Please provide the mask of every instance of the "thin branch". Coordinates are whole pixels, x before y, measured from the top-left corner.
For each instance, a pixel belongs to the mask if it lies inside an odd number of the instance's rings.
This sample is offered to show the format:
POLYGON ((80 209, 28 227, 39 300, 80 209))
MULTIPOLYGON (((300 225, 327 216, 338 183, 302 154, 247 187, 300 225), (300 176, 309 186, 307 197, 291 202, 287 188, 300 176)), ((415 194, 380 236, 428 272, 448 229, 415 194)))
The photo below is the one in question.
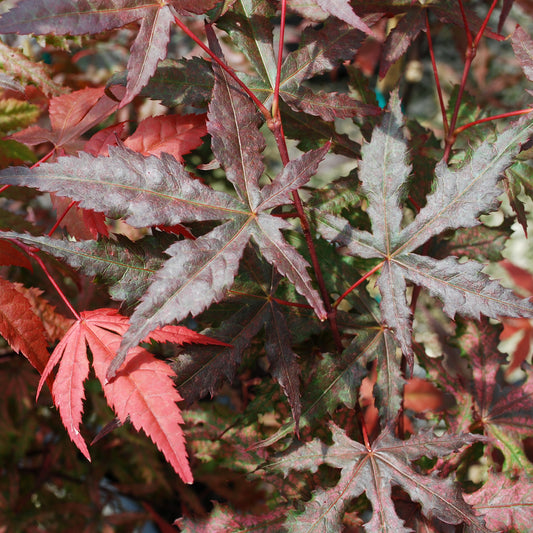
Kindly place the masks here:
POLYGON ((446 113, 446 107, 444 103, 443 94, 437 69, 430 27, 429 22, 428 13, 426 9, 426 32, 431 60, 439 101, 444 128, 445 136, 447 136, 449 130, 449 126, 446 113))
POLYGON ((498 1, 499 0, 493 0, 492 4, 473 42, 464 11, 462 0, 458 0, 460 5, 467 35, 468 44, 465 54, 465 63, 453 114, 446 139, 444 154, 444 161, 448 160, 452 147, 456 140, 457 134, 456 129, 456 125, 461 103, 467 80, 470 69, 477 52, 477 48, 485 30, 491 15, 498 1))
POLYGON ((346 297, 349 294, 358 286, 369 277, 381 268, 386 261, 382 261, 363 276, 356 282, 351 286, 334 302, 333 307, 337 308, 338 306, 346 297))
POLYGON ((459 5, 461 14, 465 28, 468 46, 470 49, 472 46, 472 34, 469 26, 467 17, 464 8, 462 0, 458 0, 459 5))
POLYGON ((183 32, 185 33, 209 55, 213 61, 214 61, 237 83, 253 101, 265 118, 267 120, 271 118, 270 112, 248 87, 239 79, 234 70, 223 61, 204 43, 175 15, 174 18, 176 23, 183 32))
POLYGON ((454 132, 455 136, 469 128, 479 124, 495 120, 526 114, 533 112, 533 108, 529 108, 520 110, 509 112, 488 117, 483 118, 467 124, 457 128, 454 132))
POLYGON ((15 239, 8 239, 21 248, 31 257, 37 262, 56 291, 61 298, 77 320, 81 320, 80 316, 71 304, 70 302, 57 283, 53 278, 49 272, 46 266, 42 260, 37 254, 38 249, 24 244, 19 241, 15 239))
POLYGON ((58 219, 54 225, 48 233, 48 237, 52 236, 70 210, 76 203, 77 202, 73 200, 58 219))
POLYGON ((278 52, 277 63, 277 68, 275 84, 273 97, 272 112, 272 117, 279 117, 279 94, 281 75, 281 68, 283 56, 284 44, 285 27, 286 9, 286 0, 282 0, 281 5, 281 12, 280 31, 278 52))

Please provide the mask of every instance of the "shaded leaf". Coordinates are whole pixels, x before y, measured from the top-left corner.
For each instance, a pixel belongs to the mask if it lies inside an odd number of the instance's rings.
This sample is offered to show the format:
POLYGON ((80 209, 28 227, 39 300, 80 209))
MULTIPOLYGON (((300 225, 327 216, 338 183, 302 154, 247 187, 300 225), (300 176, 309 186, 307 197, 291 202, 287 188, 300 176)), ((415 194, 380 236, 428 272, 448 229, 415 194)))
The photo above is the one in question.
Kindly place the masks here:
POLYGON ((460 496, 450 480, 421 475, 413 469, 411 462, 425 456, 433 457, 450 454, 479 440, 479 436, 468 434, 435 436, 430 432, 423 432, 405 441, 397 440, 387 427, 371 445, 365 446, 348 438, 345 433, 333 424, 329 424, 333 437, 333 445, 329 446, 316 439, 280 457, 271 466, 287 475, 290 470, 310 470, 314 472, 322 463, 341 469, 340 479, 334 488, 315 490, 312 500, 306 503, 304 513, 291 512, 285 526, 292 532, 315 531, 333 533, 342 531, 341 522, 344 511, 351 499, 365 493, 372 505, 372 518, 364 525, 367 532, 379 531, 402 532, 409 531, 396 513, 391 496, 392 485, 399 485, 415 501, 421 504, 423 514, 429 517, 435 517, 448 524, 458 524, 465 523, 475 531, 488 531, 460 496))
POLYGON ((0 235, 4 238, 15 239, 28 245, 39 249, 55 257, 63 260, 72 267, 80 270, 88 276, 97 276, 99 280, 109 285, 109 294, 114 300, 123 301, 129 306, 138 301, 147 288, 151 277, 162 265, 165 259, 163 253, 164 249, 170 245, 173 239, 163 239, 160 234, 156 240, 152 237, 146 237, 134 243, 122 236, 118 236, 116 241, 105 239, 74 242, 51 238, 45 236, 35 237, 25 234, 18 234, 11 232, 4 232, 0 235))
POLYGON ((272 91, 275 85, 277 65, 273 47, 273 25, 271 21, 275 14, 273 7, 270 3, 262 0, 237 0, 229 12, 217 22, 217 26, 228 32, 236 46, 244 52, 257 73, 268 85, 272 91))
POLYGON ((258 303, 244 305, 237 313, 225 321, 216 329, 206 329, 203 333, 209 336, 214 336, 231 345, 230 347, 210 349, 195 346, 182 350, 175 360, 173 367, 178 377, 177 386, 188 405, 208 394, 213 395, 225 380, 231 382, 242 360, 244 350, 249 347, 253 339, 264 325, 268 312, 267 301, 258 303))
POLYGON ((372 34, 372 31, 366 24, 352 9, 349 0, 314 0, 323 10, 331 15, 344 21, 354 27, 368 34, 372 34))
POLYGON ((404 55, 410 45, 425 28, 426 12, 423 10, 409 10, 399 21, 397 25, 390 31, 384 44, 380 66, 379 77, 382 78, 386 75, 390 67, 399 59, 404 55))
POLYGON ((163 152, 168 153, 183 163, 183 156, 201 144, 201 138, 207 133, 204 115, 165 115, 163 116, 149 117, 141 122, 133 135, 124 140, 124 146, 145 155, 154 155, 158 156, 163 152))
MULTIPOLYGON (((344 405, 353 409, 358 399, 359 389, 366 372, 359 362, 364 359, 367 351, 374 354, 379 349, 382 336, 378 333, 363 330, 354 340, 351 347, 344 352, 340 357, 326 353, 322 354, 317 364, 313 378, 302 392, 302 411, 299 426, 302 429, 318 420, 324 420, 328 414, 332 414, 339 405, 344 405)), ((273 444, 295 432, 296 426, 294 419, 283 424, 276 433, 259 443, 258 446, 269 446, 273 444)))
POLYGON ((269 302, 270 312, 270 317, 265 327, 266 331, 265 350, 270 363, 270 372, 274 378, 278 381, 289 401, 294 419, 296 432, 298 432, 299 422, 301 411, 300 392, 299 388, 300 380, 300 369, 297 360, 297 355, 293 352, 290 332, 284 315, 279 305, 272 301, 269 302))
MULTIPOLYGON (((161 62, 146 86, 141 90, 140 95, 157 100, 161 100, 164 105, 172 107, 184 104, 200 108, 205 108, 213 90, 214 80, 213 71, 209 62, 197 57, 189 59, 172 60, 168 59, 161 62)), ((114 75, 108 85, 117 84, 126 85, 126 73, 114 75)))
MULTIPOLYGON (((243 515, 242 513, 233 511, 226 506, 215 503, 214 510, 210 513, 210 517, 205 520, 194 520, 187 518, 183 518, 179 519, 175 522, 180 528, 183 533, 233 533, 249 531, 253 531, 256 533, 269 533, 275 530, 272 528, 279 528, 283 519, 284 509, 277 509, 262 515, 243 515)), ((276 529, 277 532, 282 530, 276 529)))

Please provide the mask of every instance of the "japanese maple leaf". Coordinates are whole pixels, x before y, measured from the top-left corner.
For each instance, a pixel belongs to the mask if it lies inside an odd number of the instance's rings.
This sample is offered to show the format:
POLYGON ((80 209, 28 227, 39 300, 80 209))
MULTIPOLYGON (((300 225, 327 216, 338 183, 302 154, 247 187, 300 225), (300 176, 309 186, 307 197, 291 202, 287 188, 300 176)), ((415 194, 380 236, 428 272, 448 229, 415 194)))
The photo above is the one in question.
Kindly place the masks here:
MULTIPOLYGON (((158 447, 185 483, 192 483, 192 476, 187 460, 183 434, 180 425, 183 421, 177 403, 181 398, 173 384, 174 373, 166 363, 157 359, 149 351, 137 346, 131 351, 128 363, 110 384, 106 379, 107 368, 116 355, 124 333, 128 328, 128 318, 120 315, 114 308, 82 312, 79 318, 56 347, 42 374, 37 394, 54 367, 60 363, 52 388, 54 403, 59 410, 64 425, 70 437, 86 458, 90 460, 88 448, 79 430, 83 409, 84 390, 82 385, 89 375, 89 361, 87 349, 91 351, 93 368, 103 387, 104 393, 109 404, 123 424, 128 417, 137 430, 142 429, 158 447)), ((180 326, 167 326, 152 332, 149 338, 159 342, 221 344, 221 342, 180 326)))
POLYGON ((28 185, 79 201, 81 207, 97 209, 112 218, 121 217, 129 224, 138 227, 163 225, 168 226, 196 221, 225 221, 195 240, 176 241, 166 251, 169 258, 155 276, 131 318, 131 327, 125 335, 116 360, 109 369, 110 378, 124 361, 127 352, 157 327, 200 313, 214 302, 222 299, 235 278, 242 253, 251 237, 256 241, 264 258, 292 282, 297 291, 305 297, 321 321, 327 317, 324 306, 307 270, 309 264, 283 237, 282 230, 293 228, 289 222, 270 214, 270 209, 292 202, 292 192, 308 182, 329 149, 329 143, 318 149, 310 151, 293 160, 267 185, 258 186, 264 167, 261 156, 265 142, 259 130, 261 120, 252 102, 220 67, 216 67, 216 81, 208 115, 207 128, 212 137, 212 149, 235 189, 237 197, 214 190, 189 176, 182 164, 168 154, 145 157, 122 146, 110 147, 109 157, 96 157, 83 153, 76 157, 61 157, 57 163, 43 164, 33 169, 13 168, 0 172, 4 182, 28 185))
POLYGON ((319 230, 324 237, 341 245, 344 253, 365 258, 378 258, 383 262, 377 284, 381 293, 380 307, 383 321, 392 329, 401 348, 412 364, 413 353, 411 343, 412 316, 406 298, 407 281, 428 288, 431 294, 440 298, 444 305, 444 312, 452 318, 458 313, 478 319, 481 314, 495 318, 506 316, 533 316, 533 304, 527 300, 519 298, 481 272, 484 265, 471 261, 460 262, 453 256, 438 260, 414 252, 427 241, 445 230, 479 225, 478 215, 495 210, 499 203, 497 199, 501 192, 498 182, 532 129, 532 120, 513 126, 498 136, 494 142, 486 141, 475 150, 470 161, 457 169, 449 168, 443 160, 437 165, 434 192, 428 196, 426 205, 411 223, 402 229, 401 197, 411 168, 406 164, 407 148, 402 132, 402 119, 399 99, 393 95, 390 107, 380 126, 375 129, 370 143, 363 147, 359 175, 363 192, 368 198, 368 212, 372 225, 372 233, 355 229, 343 218, 318 212, 319 230))
POLYGON ((39 372, 43 371, 49 358, 47 347, 48 343, 42 321, 34 312, 30 302, 17 288, 15 284, 0 278, 0 334, 6 340, 13 350, 24 355, 28 360, 39 372))
MULTIPOLYGON (((381 114, 379 107, 357 101, 345 93, 327 92, 315 92, 301 82, 337 67, 342 61, 353 58, 364 37, 363 33, 347 24, 330 21, 322 29, 306 28, 302 34, 299 48, 288 54, 283 62, 280 73, 280 97, 295 110, 301 110, 329 121, 340 118, 381 114)), ((267 98, 272 94, 275 84, 277 69, 272 39, 273 26, 271 20, 275 13, 271 5, 264 3, 253 6, 247 2, 241 1, 235 4, 233 12, 221 19, 220 24, 241 46, 260 78, 246 79, 249 86, 267 98), (260 25, 256 20, 261 20, 260 25)))
POLYGON ((364 526, 369 533, 377 532, 404 533, 410 531, 396 513, 391 492, 393 486, 399 486, 416 502, 420 503, 423 515, 434 517, 448 524, 466 523, 475 531, 488 531, 460 496, 450 479, 441 479, 418 473, 411 463, 424 456, 431 457, 448 455, 480 439, 477 435, 468 434, 435 436, 431 431, 423 432, 404 442, 394 437, 390 427, 386 428, 374 442, 366 446, 350 439, 339 427, 330 423, 334 443, 330 446, 316 439, 280 457, 272 466, 286 475, 292 470, 316 472, 322 463, 340 469, 340 479, 334 487, 315 491, 311 500, 305 504, 303 513, 292 512, 284 524, 291 533, 310 532, 336 533, 342 531, 342 517, 347 506, 355 498, 365 493, 372 506, 372 517, 364 526))
MULTIPOLYGON (((520 366, 528 357, 531 351, 533 344, 533 324, 531 320, 524 318, 508 318, 503 321, 503 330, 500 336, 501 341, 520 333, 521 338, 512 353, 512 358, 511 362, 507 368, 505 373, 509 374, 520 366)), ((512 278, 516 286, 520 288, 523 295, 533 296, 533 275, 529 272, 517 266, 506 260, 499 262, 503 266, 512 278)))
MULTIPOLYGON (((118 108, 118 102, 105 94, 105 87, 100 88, 88 88, 52 98, 49 105, 49 113, 51 130, 38 126, 33 126, 13 134, 11 138, 32 146, 46 142, 51 142, 56 149, 61 148, 67 151, 75 151, 82 146, 80 139, 81 135, 99 123, 118 108)), ((124 91, 122 87, 114 87, 118 94, 124 91)))
POLYGON ((531 510, 533 506, 533 482, 523 476, 515 480, 511 480, 501 473, 495 473, 490 472, 486 483, 478 491, 464 496, 465 500, 471 505, 483 516, 487 525, 495 531, 526 531, 531 528, 531 510))
POLYGON ((75 35, 92 34, 124 26, 133 22, 140 22, 140 27, 131 49, 131 54, 128 64, 128 80, 126 93, 121 102, 122 106, 130 102, 147 82, 154 72, 159 61, 165 57, 170 35, 170 29, 176 12, 204 13, 216 4, 216 0, 175 0, 162 2, 151 0, 109 0, 101 2, 62 0, 22 0, 0 18, 0 33, 75 35))
MULTIPOLYGON (((466 383, 465 390, 472 399, 472 411, 470 420, 466 420, 472 429, 482 429, 489 440, 491 446, 499 447, 504 457, 504 470, 515 472, 527 472, 533 475, 533 466, 526 456, 521 442, 523 438, 533 435, 530 418, 533 408, 533 380, 531 367, 527 364, 523 368, 526 374, 525 380, 510 385, 504 382, 502 367, 506 360, 506 356, 498 351, 499 335, 499 328, 495 328, 484 320, 481 324, 469 323, 460 340, 461 347, 468 353, 472 367, 472 380, 466 383)), ((462 387, 458 387, 456 382, 455 394, 461 394, 462 387)), ((465 406, 471 402, 464 401, 465 406)))
POLYGON ((134 134, 127 138, 123 143, 126 147, 146 155, 160 155, 163 151, 172 155, 179 161, 183 161, 183 156, 201 144, 201 139, 207 132, 205 121, 205 115, 167 115, 147 118, 140 123, 134 134))
POLYGON ((195 520, 188 518, 181 518, 175 521, 175 525, 179 526, 182 533, 215 533, 245 531, 254 531, 254 533, 269 533, 277 529, 280 525, 283 519, 284 508, 277 508, 267 513, 260 515, 246 515, 241 512, 237 512, 226 506, 214 502, 214 508, 208 519, 200 520, 195 520))

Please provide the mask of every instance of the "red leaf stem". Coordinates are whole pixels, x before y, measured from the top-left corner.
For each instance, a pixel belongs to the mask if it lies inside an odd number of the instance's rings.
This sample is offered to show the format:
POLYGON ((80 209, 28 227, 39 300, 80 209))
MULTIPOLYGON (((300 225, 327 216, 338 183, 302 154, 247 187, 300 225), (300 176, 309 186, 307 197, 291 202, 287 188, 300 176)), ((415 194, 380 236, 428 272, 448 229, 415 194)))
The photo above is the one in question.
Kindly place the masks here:
POLYGON ((464 8, 462 0, 458 0, 459 5, 461 13, 461 14, 465 28, 468 48, 472 48, 472 35, 469 26, 467 17, 464 8))
POLYGON ((273 117, 279 117, 279 94, 281 75, 281 71, 283 55, 284 43, 285 28, 286 8, 286 0, 282 0, 281 5, 281 13, 280 30, 279 43, 277 63, 277 70, 274 91, 273 97, 272 112, 273 117))
POLYGON ((446 114, 446 108, 444 102, 442 90, 438 73, 437 68, 434 52, 433 44, 431 34, 428 15, 426 9, 426 32, 428 41, 428 45, 430 54, 433 71, 435 80, 441 113, 443 119, 444 131, 446 137, 449 130, 449 126, 446 114))
POLYGON ((250 97, 266 119, 267 121, 271 116, 271 115, 267 108, 263 105, 255 95, 236 75, 232 68, 227 65, 210 50, 208 46, 199 39, 177 16, 174 16, 175 21, 182 31, 185 33, 197 44, 226 72, 231 76, 234 81, 236 81, 246 94, 250 97))
POLYGON ((12 239, 8 239, 24 250, 25 252, 37 262, 56 291, 61 298, 77 320, 80 320, 80 316, 71 304, 59 286, 50 274, 46 266, 42 260, 35 252, 35 248, 33 248, 24 244, 19 241, 12 239))
POLYGON ((351 286, 334 302, 333 307, 336 308, 341 302, 345 297, 370 276, 381 268, 386 261, 382 261, 363 276, 356 282, 351 286))
POLYGON ((480 40, 485 30, 492 13, 495 8, 497 3, 498 3, 498 0, 493 0, 492 4, 474 40, 473 47, 476 51, 480 40))
POLYGON ((533 108, 524 109, 505 113, 483 118, 459 127, 454 130, 454 136, 456 136, 460 133, 469 128, 482 123, 509 117, 522 115, 527 114, 533 112, 533 108))
POLYGON ((48 233, 49 237, 53 235, 53 233, 54 233, 70 210, 76 203, 75 201, 71 201, 71 202, 62 214, 48 233))

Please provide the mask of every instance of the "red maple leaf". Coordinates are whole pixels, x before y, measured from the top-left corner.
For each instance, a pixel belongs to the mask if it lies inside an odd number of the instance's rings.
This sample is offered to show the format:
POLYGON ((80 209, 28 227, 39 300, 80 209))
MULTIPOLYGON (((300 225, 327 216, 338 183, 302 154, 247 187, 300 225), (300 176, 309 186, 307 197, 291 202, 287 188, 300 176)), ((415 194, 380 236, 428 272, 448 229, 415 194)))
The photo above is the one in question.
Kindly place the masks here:
MULTIPOLYGON (((503 319, 503 324, 504 328, 500 336, 501 341, 512 337, 516 334, 521 334, 521 337, 512 354, 510 364, 507 370, 508 374, 520 367, 523 362, 527 359, 531 351, 533 344, 533 322, 527 318, 520 317, 516 318, 507 318, 503 319)), ((500 265, 504 267, 512 278, 516 286, 520 289, 522 294, 526 296, 533 296, 533 276, 527 271, 517 266, 506 260, 500 262, 500 265)))
MULTIPOLYGON (((50 130, 39 126, 32 126, 10 136, 10 138, 31 146, 51 141, 55 148, 61 148, 70 151, 82 148, 78 141, 81 135, 100 122, 118 108, 118 101, 114 100, 105 94, 105 87, 99 88, 87 88, 53 98, 49 102, 50 130)), ((116 91, 123 91, 122 87, 116 87, 116 91)))
POLYGON ((171 154, 179 161, 183 161, 183 156, 201 144, 201 137, 207 134, 206 115, 193 115, 166 115, 147 118, 140 123, 135 133, 125 140, 124 144, 129 148, 145 155, 154 155, 159 156, 163 152, 171 154))
MULTIPOLYGON (((43 371, 37 393, 56 364, 60 363, 52 388, 54 403, 59 410, 64 425, 70 437, 86 458, 90 460, 88 448, 79 430, 82 418, 84 393, 83 384, 89 373, 88 347, 92 354, 92 364, 97 377, 101 381, 106 399, 123 424, 128 417, 137 430, 142 429, 159 448, 184 482, 192 484, 193 478, 188 464, 183 432, 180 426, 183 421, 180 410, 175 403, 182 399, 172 381, 174 373, 168 365, 140 346, 129 351, 127 363, 110 383, 106 379, 107 368, 115 356, 122 340, 122 336, 129 327, 129 320, 113 309, 99 309, 80 313, 80 317, 57 346, 43 371)), ((161 342, 212 344, 226 345, 220 341, 202 335, 182 326, 166 326, 152 332, 148 338, 161 342)))

